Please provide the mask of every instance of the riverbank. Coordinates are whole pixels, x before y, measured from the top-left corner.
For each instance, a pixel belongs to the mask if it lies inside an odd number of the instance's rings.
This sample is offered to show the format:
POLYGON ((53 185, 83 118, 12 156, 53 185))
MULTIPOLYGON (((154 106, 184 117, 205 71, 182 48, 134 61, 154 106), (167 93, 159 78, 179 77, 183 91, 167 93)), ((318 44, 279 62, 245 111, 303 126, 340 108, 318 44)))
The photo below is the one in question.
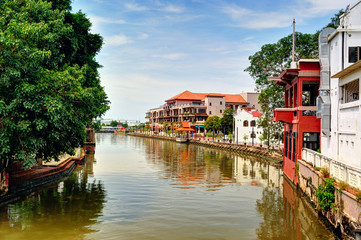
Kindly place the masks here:
MULTIPOLYGON (((317 198, 317 194, 320 185, 322 186, 326 181, 330 180, 329 173, 322 169, 316 168, 302 159, 298 159, 298 180, 297 187, 312 206, 319 218, 332 228, 334 232, 342 236, 343 239, 354 239, 358 240, 361 239, 361 228, 360 219, 361 215, 360 200, 360 196, 349 191, 347 191, 348 185, 341 183, 337 183, 334 187, 334 191, 327 194, 334 197, 334 201, 329 210, 325 210, 321 209, 319 199, 317 198)), ((284 175, 287 180, 291 181, 284 175)))
POLYGON ((45 187, 50 186, 73 173, 73 172, 77 165, 82 165, 85 160, 85 152, 83 151, 76 157, 72 157, 70 156, 60 162, 56 163, 44 164, 40 167, 37 168, 19 171, 12 173, 9 179, 9 190, 7 193, 0 197, 0 206, 19 200, 22 197, 45 187))
MULTIPOLYGON (((218 140, 212 141, 212 139, 189 139, 189 144, 193 144, 200 145, 207 147, 236 152, 241 154, 245 154, 265 158, 270 161, 274 163, 281 164, 282 162, 282 153, 278 150, 272 150, 270 151, 266 148, 257 146, 253 146, 245 144, 228 143, 218 140)), ((176 141, 176 137, 165 136, 153 135, 138 133, 127 133, 128 135, 133 136, 149 138, 159 139, 171 141, 176 141)))

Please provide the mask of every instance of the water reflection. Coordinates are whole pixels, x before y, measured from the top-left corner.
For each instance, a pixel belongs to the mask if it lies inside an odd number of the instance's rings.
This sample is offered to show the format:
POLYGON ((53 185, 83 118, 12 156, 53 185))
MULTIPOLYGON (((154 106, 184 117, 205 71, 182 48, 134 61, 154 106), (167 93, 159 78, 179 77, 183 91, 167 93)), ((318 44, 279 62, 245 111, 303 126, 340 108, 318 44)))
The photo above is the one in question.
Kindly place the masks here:
POLYGON ((71 177, 59 184, 32 195, 28 199, 1 209, 0 238, 7 239, 47 239, 51 237, 57 239, 168 239, 174 240, 193 239, 262 239, 266 240, 277 239, 297 240, 306 239, 332 239, 332 235, 325 229, 288 184, 284 181, 280 167, 270 165, 264 160, 209 148, 152 139, 132 137, 113 134, 97 134, 96 165, 94 158, 88 158, 85 166, 77 170, 71 177))
POLYGON ((1 209, 1 216, 0 239, 7 239, 74 239, 74 235, 81 239, 87 234, 94 231, 89 227, 98 222, 97 218, 102 214, 102 210, 104 206, 106 193, 102 182, 88 177, 92 172, 93 156, 88 156, 88 160, 86 165, 80 168, 76 169, 74 173, 64 181, 27 197, 27 199, 14 204, 11 204, 1 209))

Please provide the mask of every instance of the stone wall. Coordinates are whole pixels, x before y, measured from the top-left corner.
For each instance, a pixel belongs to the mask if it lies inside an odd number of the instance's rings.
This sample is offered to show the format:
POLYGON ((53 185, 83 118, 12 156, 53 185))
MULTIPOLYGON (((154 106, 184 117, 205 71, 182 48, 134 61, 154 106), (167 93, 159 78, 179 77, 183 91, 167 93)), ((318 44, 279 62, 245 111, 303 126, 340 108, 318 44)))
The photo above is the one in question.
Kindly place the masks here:
POLYGON ((359 232, 361 229, 360 221, 361 219, 361 213, 360 202, 354 195, 350 193, 340 189, 336 185, 335 190, 335 207, 332 209, 326 212, 320 209, 317 202, 316 193, 318 186, 323 183, 323 179, 319 171, 315 170, 311 164, 306 162, 302 160, 298 160, 298 185, 300 189, 308 198, 320 216, 330 223, 334 230, 341 233, 345 239, 360 239, 361 236, 359 232))

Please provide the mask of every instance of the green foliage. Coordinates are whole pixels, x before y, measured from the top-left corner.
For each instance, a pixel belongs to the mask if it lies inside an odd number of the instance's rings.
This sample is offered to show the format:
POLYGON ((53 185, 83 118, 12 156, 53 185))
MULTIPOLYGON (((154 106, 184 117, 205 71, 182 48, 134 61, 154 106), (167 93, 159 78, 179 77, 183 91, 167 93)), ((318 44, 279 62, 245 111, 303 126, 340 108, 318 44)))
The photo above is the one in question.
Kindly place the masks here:
POLYGON ((342 180, 339 184, 339 192, 340 192, 346 189, 349 185, 349 184, 343 181, 342 180))
POLYGON ((112 120, 110 124, 111 127, 117 127, 117 125, 121 124, 117 121, 116 120, 112 120))
POLYGON ((321 169, 321 174, 323 178, 329 178, 330 175, 329 172, 328 168, 325 168, 325 167, 321 169))
POLYGON ((356 196, 356 200, 359 201, 361 200, 361 192, 357 192, 355 198, 356 196))
MULTIPOLYGON (((64 39, 75 40, 74 34, 80 35, 86 32, 79 33, 74 30, 78 23, 71 24, 66 22, 70 12, 53 9, 50 3, 36 0, 18 1, 4 0, 0 6, 0 151, 0 160, 19 160, 25 167, 29 167, 39 158, 46 160, 53 158, 57 159, 60 154, 67 153, 72 154, 74 148, 82 145, 85 138, 85 126, 92 126, 92 119, 101 116, 108 108, 109 103, 103 89, 100 85, 97 69, 99 67, 94 60, 95 55, 101 47, 101 41, 95 41, 93 53, 69 50, 65 50, 64 39), (79 59, 86 59, 82 63, 79 59)), ((83 22, 90 24, 89 20, 83 17, 83 22)), ((59 10, 65 10, 69 8, 63 7, 59 10)), ((79 50, 84 46, 78 46, 79 50)))
POLYGON ((246 142, 248 139, 248 135, 246 133, 243 137, 243 138, 246 142))
POLYGON ((342 9, 334 15, 335 16, 331 18, 331 22, 325 27, 328 27, 336 28, 340 25, 340 21, 339 17, 344 13, 345 13, 345 10, 342 9))
POLYGON ((333 179, 325 179, 323 183, 319 185, 316 192, 316 196, 318 201, 318 203, 322 210, 327 211, 334 207, 335 197, 335 183, 333 179))
POLYGON ((233 129, 233 116, 234 110, 231 108, 227 108, 223 113, 223 115, 221 119, 221 129, 225 129, 226 133, 227 134, 232 133, 233 129))
POLYGON ((221 118, 217 116, 210 116, 212 117, 208 117, 204 124, 204 126, 207 131, 211 131, 215 130, 216 131, 221 129, 221 118))

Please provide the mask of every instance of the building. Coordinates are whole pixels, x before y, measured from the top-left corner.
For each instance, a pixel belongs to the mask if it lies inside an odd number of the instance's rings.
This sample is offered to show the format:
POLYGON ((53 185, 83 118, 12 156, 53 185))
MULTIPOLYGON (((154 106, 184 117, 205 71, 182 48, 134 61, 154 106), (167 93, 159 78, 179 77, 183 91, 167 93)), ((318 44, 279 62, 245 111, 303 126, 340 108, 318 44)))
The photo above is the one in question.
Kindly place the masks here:
POLYGON ((283 169, 288 178, 297 184, 297 172, 296 164, 298 159, 301 158, 302 148, 304 147, 317 151, 320 147, 320 120, 316 118, 316 101, 318 94, 320 79, 320 67, 318 59, 301 59, 298 63, 298 68, 293 68, 287 69, 278 77, 272 77, 268 79, 274 81, 278 85, 284 86, 285 90, 285 104, 284 108, 278 108, 274 109, 273 121, 284 122, 284 136, 283 169))
POLYGON ((249 103, 249 107, 254 108, 258 111, 261 111, 261 106, 258 101, 259 95, 259 93, 253 92, 245 92, 247 93, 243 93, 239 94, 245 99, 245 101, 249 103))
POLYGON ((256 144, 262 144, 262 143, 259 138, 263 134, 263 130, 257 123, 258 118, 262 115, 262 114, 255 109, 251 108, 240 108, 235 111, 234 116, 234 130, 235 140, 237 143, 244 142, 244 136, 247 136, 247 142, 250 142, 256 144))
MULTIPOLYGON (((332 29, 325 29, 320 34, 320 51, 322 54, 320 57, 322 67, 321 70, 321 81, 320 96, 318 100, 318 116, 321 120, 321 151, 322 155, 352 167, 361 168, 361 112, 360 108, 361 104, 359 96, 360 89, 361 69, 361 7, 361 0, 352 6, 347 8, 344 14, 340 16, 340 25, 336 30, 332 29)), ((337 171, 334 169, 330 169, 336 177, 347 180, 348 176, 337 176, 337 171)))
POLYGON ((165 104, 161 105, 160 107, 148 110, 146 116, 153 127, 161 124, 164 122, 168 122, 172 123, 185 121, 190 122, 192 126, 202 131, 204 123, 209 116, 222 116, 224 112, 227 108, 232 108, 235 110, 242 107, 248 107, 251 105, 257 104, 248 102, 239 94, 230 94, 208 93, 193 93, 189 91, 185 91, 169 99, 165 100, 165 104))

